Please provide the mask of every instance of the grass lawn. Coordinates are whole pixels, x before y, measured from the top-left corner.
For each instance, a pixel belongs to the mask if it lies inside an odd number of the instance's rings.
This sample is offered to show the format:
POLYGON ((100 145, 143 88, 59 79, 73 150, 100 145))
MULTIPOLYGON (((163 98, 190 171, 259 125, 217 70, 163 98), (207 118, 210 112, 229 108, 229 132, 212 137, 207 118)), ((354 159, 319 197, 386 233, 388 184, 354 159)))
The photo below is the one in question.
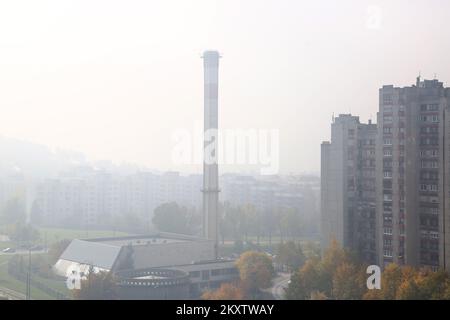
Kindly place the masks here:
MULTIPOLYGON (((131 235, 124 232, 117 232, 105 230, 85 230, 75 229, 53 228, 38 228, 40 235, 40 240, 37 242, 42 245, 46 244, 48 247, 59 240, 68 239, 82 238, 80 239, 107 237, 131 235)), ((8 274, 8 262, 14 255, 0 255, 0 286, 25 294, 26 290, 26 284, 23 282, 16 279, 8 274)), ((33 274, 32 278, 64 294, 70 298, 72 293, 68 290, 64 281, 53 279, 48 279, 35 274, 33 274)), ((32 286, 31 294, 33 299, 40 300, 53 300, 55 299, 42 291, 32 286)), ((13 241, 0 241, 0 251, 9 247, 15 248, 19 245, 13 241)))
MULTIPOLYGON (((11 259, 12 255, 0 255, 0 287, 5 287, 12 290, 25 294, 26 292, 26 284, 12 277, 8 273, 8 260, 11 259)), ((54 300, 54 298, 50 296, 38 289, 32 286, 31 291, 31 295, 32 299, 41 300, 54 300)))
POLYGON ((39 232, 41 236, 41 240, 47 239, 47 243, 52 243, 64 239, 85 239, 92 238, 115 237, 125 236, 129 234, 123 232, 114 231, 108 230, 96 230, 74 229, 52 228, 38 228, 39 232))
MULTIPOLYGON (((124 236, 130 235, 130 234, 123 232, 107 230, 86 230, 76 229, 54 228, 48 228, 40 227, 36 229, 38 229, 40 235, 40 239, 34 244, 40 243, 39 244, 43 245, 47 244, 48 247, 54 243, 64 239, 70 239, 68 240, 76 239, 99 238, 103 237, 124 236)), ((17 248, 18 244, 13 241, 0 241, 0 251, 6 248, 17 248)))
POLYGON ((33 274, 33 278, 38 281, 42 283, 53 289, 58 291, 63 294, 69 297, 71 297, 71 293, 69 289, 68 289, 65 281, 61 280, 49 279, 33 274))
POLYGON ((7 248, 12 247, 14 247, 13 243, 9 241, 0 241, 0 251, 7 248))
POLYGON ((79 238, 83 239, 90 238, 110 237, 115 236, 125 236, 130 234, 122 232, 117 232, 105 230, 86 230, 74 229, 52 228, 38 228, 41 238, 40 240, 43 244, 46 240, 48 246, 55 242, 65 239, 70 239, 68 240, 79 238))

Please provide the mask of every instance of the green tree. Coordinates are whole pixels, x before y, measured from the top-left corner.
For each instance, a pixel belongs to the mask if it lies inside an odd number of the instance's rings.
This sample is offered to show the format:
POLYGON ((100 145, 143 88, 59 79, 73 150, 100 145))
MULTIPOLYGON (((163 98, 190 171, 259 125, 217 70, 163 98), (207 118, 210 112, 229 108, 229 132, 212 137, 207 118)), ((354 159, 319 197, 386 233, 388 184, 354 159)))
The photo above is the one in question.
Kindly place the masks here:
POLYGON ((243 253, 237 261, 236 265, 239 271, 240 278, 244 286, 251 296, 255 297, 259 291, 259 289, 267 288, 271 285, 271 281, 274 275, 274 269, 272 264, 272 260, 267 254, 259 252, 253 251, 248 251, 243 253))
POLYGON ((309 299, 314 292, 320 292, 328 297, 334 297, 338 298, 351 296, 354 297, 359 296, 354 292, 359 292, 360 286, 360 282, 356 281, 349 283, 348 287, 345 286, 345 276, 353 272, 359 274, 360 267, 352 258, 348 251, 340 247, 336 241, 332 241, 329 248, 326 249, 321 259, 315 256, 310 257, 301 268, 292 275, 291 280, 286 292, 287 299, 309 299))
POLYGON ((174 202, 170 203, 165 203, 157 207, 154 211, 154 215, 152 221, 156 228, 161 231, 168 232, 184 234, 190 234, 191 232, 189 221, 188 211, 185 207, 181 207, 174 202))
POLYGON ((94 271, 93 267, 91 267, 85 279, 81 280, 80 289, 73 290, 73 294, 75 299, 80 300, 112 300, 117 299, 117 289, 115 280, 111 273, 106 271, 96 272, 94 271))
POLYGON ((293 273, 291 277, 291 281, 286 291, 286 298, 290 300, 305 300, 310 298, 313 292, 321 292, 326 295, 329 295, 330 286, 327 282, 327 278, 321 265, 321 261, 318 259, 308 259, 302 268, 293 273))
POLYGON ((276 261, 280 264, 286 266, 291 271, 296 270, 302 266, 305 261, 305 257, 301 245, 296 243, 292 241, 287 241, 289 242, 279 244, 276 253, 276 261))
POLYGON ((238 221, 240 237, 242 235, 247 243, 250 234, 257 234, 258 226, 257 228, 258 222, 256 209, 253 205, 247 204, 242 206, 238 210, 238 217, 239 215, 238 221))
POLYGON ((15 241, 23 243, 30 244, 34 242, 40 238, 40 236, 39 231, 30 224, 26 224, 22 222, 16 222, 14 225, 10 234, 10 238, 15 241))
POLYGON ((1 215, 0 213, 1 221, 5 224, 25 223, 26 218, 25 200, 22 197, 17 196, 7 200, 2 209, 1 208, 1 215))
POLYGON ((219 288, 213 291, 207 291, 202 295, 202 299, 207 300, 243 300, 245 297, 245 293, 241 285, 239 284, 227 283, 223 283, 219 288))
POLYGON ((30 213, 30 222, 34 225, 40 225, 43 221, 43 212, 40 205, 38 201, 35 200, 32 205, 30 213))
POLYGON ((366 275, 362 267, 351 263, 345 262, 338 267, 333 276, 332 284, 333 284, 332 290, 333 298, 341 300, 348 300, 361 299, 363 295, 366 290, 366 275))
POLYGON ((381 281, 381 295, 383 299, 390 300, 394 300, 397 294, 397 290, 400 286, 403 280, 402 268, 396 264, 392 263, 387 265, 384 270, 382 274, 381 281))
POLYGON ((51 265, 54 265, 58 260, 62 254, 72 241, 68 239, 63 239, 53 243, 50 247, 48 251, 49 261, 51 265))

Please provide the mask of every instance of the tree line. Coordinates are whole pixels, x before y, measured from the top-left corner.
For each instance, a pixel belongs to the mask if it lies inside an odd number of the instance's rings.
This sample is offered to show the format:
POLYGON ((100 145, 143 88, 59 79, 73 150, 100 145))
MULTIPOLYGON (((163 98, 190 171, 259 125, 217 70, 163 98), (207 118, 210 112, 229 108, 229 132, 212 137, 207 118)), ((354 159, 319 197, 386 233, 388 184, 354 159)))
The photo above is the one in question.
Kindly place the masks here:
MULTIPOLYGON (((227 241, 243 240, 247 242, 251 239, 255 240, 258 245, 261 239, 267 240, 270 245, 274 236, 279 238, 281 242, 298 238, 314 228, 313 223, 307 221, 299 211, 293 208, 279 208, 271 210, 260 211, 254 206, 249 204, 240 206, 234 206, 227 202, 219 205, 219 230, 220 240, 223 244, 227 241)), ((175 203, 167 203, 159 206, 154 210, 152 222, 157 229, 161 231, 188 234, 199 234, 201 231, 201 213, 190 210, 175 203)))
POLYGON ((444 270, 434 271, 428 268, 415 268, 408 266, 399 266, 395 264, 387 265, 381 275, 381 289, 367 289, 366 281, 369 275, 365 273, 368 266, 358 261, 357 257, 347 250, 340 247, 335 240, 331 244, 322 257, 315 257, 307 259, 304 265, 292 274, 290 283, 286 291, 286 298, 294 300, 321 300, 329 299, 340 300, 371 299, 388 300, 411 300, 450 299, 450 274, 444 270))

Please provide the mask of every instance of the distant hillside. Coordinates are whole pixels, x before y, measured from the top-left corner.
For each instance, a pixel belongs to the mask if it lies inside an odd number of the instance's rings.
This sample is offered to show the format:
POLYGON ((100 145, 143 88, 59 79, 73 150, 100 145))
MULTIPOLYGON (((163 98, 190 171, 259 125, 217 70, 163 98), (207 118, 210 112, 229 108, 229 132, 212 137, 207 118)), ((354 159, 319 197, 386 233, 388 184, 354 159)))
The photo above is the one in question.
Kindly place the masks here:
POLYGON ((94 170, 103 170, 125 175, 134 173, 138 171, 158 172, 145 167, 130 163, 124 163, 116 164, 109 160, 89 162, 83 153, 63 150, 53 150, 43 145, 6 137, 0 135, 0 177, 7 175, 20 173, 29 180, 55 177, 64 172, 71 172, 80 168, 83 170, 90 168, 94 170))
POLYGON ((55 151, 45 146, 25 141, 0 136, 0 176, 13 173, 22 172, 26 177, 35 178, 50 177, 54 176, 59 172, 73 166, 79 165, 83 165, 87 163, 84 155, 80 153, 64 151, 55 151))

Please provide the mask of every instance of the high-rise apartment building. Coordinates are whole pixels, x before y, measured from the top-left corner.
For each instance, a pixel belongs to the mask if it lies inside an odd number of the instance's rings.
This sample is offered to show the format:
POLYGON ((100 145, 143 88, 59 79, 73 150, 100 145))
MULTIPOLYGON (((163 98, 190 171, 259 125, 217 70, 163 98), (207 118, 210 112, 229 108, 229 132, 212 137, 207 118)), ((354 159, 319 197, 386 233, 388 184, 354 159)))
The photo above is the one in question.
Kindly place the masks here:
POLYGON ((421 81, 419 77, 415 85, 401 88, 390 85, 383 86, 379 92, 378 135, 377 146, 377 209, 378 257, 380 265, 385 265, 391 262, 416 266, 428 266, 434 269, 441 267, 448 268, 450 244, 449 240, 450 184, 449 170, 450 160, 450 88, 444 88, 443 83, 436 80, 427 80, 421 81))
POLYGON ((369 263, 376 263, 376 245, 375 232, 376 228, 375 189, 375 145, 377 130, 377 125, 370 122, 366 124, 360 123, 359 117, 342 114, 333 120, 331 127, 331 142, 323 142, 321 148, 321 245, 323 249, 329 246, 331 240, 335 239, 341 245, 359 254, 362 259, 369 263))

